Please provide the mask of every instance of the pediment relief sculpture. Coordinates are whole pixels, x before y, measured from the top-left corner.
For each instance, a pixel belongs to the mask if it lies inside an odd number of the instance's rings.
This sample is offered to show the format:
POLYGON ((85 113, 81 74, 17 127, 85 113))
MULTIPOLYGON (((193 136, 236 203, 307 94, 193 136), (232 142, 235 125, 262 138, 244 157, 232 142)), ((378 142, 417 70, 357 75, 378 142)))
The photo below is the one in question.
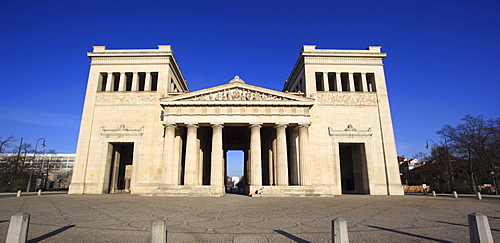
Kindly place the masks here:
POLYGON ((231 88, 233 89, 220 90, 195 96, 191 98, 184 100, 201 101, 252 101, 267 100, 271 101, 282 100, 291 100, 284 97, 276 96, 278 95, 267 94, 262 92, 258 92, 247 89, 241 88, 231 88))

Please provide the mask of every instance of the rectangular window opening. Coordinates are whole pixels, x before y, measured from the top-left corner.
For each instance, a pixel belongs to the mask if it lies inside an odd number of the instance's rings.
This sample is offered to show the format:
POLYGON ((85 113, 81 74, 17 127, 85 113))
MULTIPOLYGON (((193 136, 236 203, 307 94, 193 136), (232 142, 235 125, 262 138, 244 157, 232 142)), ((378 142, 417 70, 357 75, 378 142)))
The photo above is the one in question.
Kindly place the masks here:
POLYGON ((144 91, 145 87, 145 85, 146 73, 144 72, 140 72, 139 74, 138 72, 139 82, 139 87, 138 91, 144 91))
POLYGON ((106 90, 108 75, 107 73, 100 73, 100 80, 99 84, 98 91, 106 91, 106 90))
POLYGON ((117 91, 119 90, 120 74, 121 73, 113 73, 113 81, 114 79, 113 86, 113 91, 117 91))
POLYGON ((368 92, 376 92, 376 88, 375 81, 374 73, 368 73, 366 74, 367 86, 368 92))
POLYGON ((362 86, 362 84, 361 73, 354 73, 353 75, 354 81, 355 91, 363 91, 362 86))
POLYGON ((341 81, 342 91, 348 91, 350 90, 349 83, 349 74, 347 73, 341 73, 341 81))
POLYGON ((319 72, 317 72, 315 73, 316 81, 316 90, 319 91, 324 91, 323 78, 323 73, 319 72))
POLYGON ((126 75, 126 91, 131 91, 132 89, 132 83, 133 77, 133 73, 128 73, 124 74, 126 75))
POLYGON ((152 72, 151 75, 151 91, 157 91, 158 83, 158 72, 152 72))
POLYGON ((337 86, 336 73, 334 72, 329 72, 328 75, 329 91, 339 91, 337 90, 337 86))

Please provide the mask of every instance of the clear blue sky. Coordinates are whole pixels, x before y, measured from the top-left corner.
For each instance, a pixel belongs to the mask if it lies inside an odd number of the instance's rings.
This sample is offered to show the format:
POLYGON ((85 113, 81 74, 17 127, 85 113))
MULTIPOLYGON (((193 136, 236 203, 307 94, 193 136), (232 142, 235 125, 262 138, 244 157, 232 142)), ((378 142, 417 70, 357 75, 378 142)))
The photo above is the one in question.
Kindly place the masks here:
POLYGON ((440 140, 435 132, 447 124, 455 125, 466 114, 500 117, 500 87, 500 1, 420 1, 405 0, 383 1, 235 1, 78 1, 58 0, 36 1, 5 1, 0 2, 0 45, 1 49, 0 68, 1 87, 0 92, 0 136, 4 138, 12 134, 34 144, 41 136, 47 139, 47 149, 71 153, 75 151, 90 61, 85 55, 96 45, 104 45, 110 48, 156 48, 158 44, 172 44, 178 63, 192 91, 226 83, 236 74, 250 84, 280 90, 295 62, 302 44, 315 44, 318 48, 363 49, 370 45, 381 45, 383 51, 389 53, 384 62, 398 153, 407 157, 424 150, 425 139, 440 140))

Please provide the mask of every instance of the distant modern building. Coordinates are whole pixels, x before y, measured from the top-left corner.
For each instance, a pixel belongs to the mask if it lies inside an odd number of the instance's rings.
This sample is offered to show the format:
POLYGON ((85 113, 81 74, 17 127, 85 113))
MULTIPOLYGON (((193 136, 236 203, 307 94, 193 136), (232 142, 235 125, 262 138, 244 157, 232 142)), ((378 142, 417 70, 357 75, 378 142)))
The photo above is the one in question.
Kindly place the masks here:
POLYGON ((217 86, 195 91, 190 91, 170 46, 161 46, 157 49, 114 50, 98 45, 88 55, 91 59, 91 64, 70 194, 96 194, 129 192, 135 194, 173 196, 221 196, 225 194, 226 154, 227 150, 240 150, 244 152, 244 177, 245 193, 254 196, 330 196, 351 193, 378 195, 403 195, 399 174, 391 117, 382 60, 387 56, 375 45, 363 50, 316 49, 314 45, 305 45, 281 92, 249 84, 236 75, 229 82, 220 80, 217 86))
MULTIPOLYGON (((32 165, 42 171, 46 171, 46 163, 48 163, 50 167, 50 172, 57 173, 67 173, 72 172, 75 158, 75 154, 65 153, 58 153, 53 155, 51 154, 37 153, 35 157, 33 153, 28 153, 26 154, 21 154, 21 159, 26 158, 25 163, 29 165, 32 165)), ((11 153, 4 153, 0 155, 0 157, 17 156, 17 154, 11 153)), ((28 169, 30 169, 31 166, 28 166, 28 169)), ((0 163, 3 161, 0 159, 0 163)))

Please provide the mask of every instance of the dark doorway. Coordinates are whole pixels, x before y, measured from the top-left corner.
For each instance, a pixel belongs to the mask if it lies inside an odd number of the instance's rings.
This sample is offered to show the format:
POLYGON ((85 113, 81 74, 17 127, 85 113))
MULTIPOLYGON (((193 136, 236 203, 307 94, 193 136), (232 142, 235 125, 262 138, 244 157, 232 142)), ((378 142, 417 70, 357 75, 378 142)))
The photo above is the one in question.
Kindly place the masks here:
POLYGON ((132 178, 132 169, 133 159, 134 143, 111 143, 111 156, 109 184, 109 193, 123 193, 130 192, 130 182, 132 178))
POLYGON ((343 194, 352 193, 365 194, 369 194, 368 178, 366 162, 365 145, 356 143, 342 143, 344 144, 339 144, 340 158, 341 179, 342 191, 343 194))

